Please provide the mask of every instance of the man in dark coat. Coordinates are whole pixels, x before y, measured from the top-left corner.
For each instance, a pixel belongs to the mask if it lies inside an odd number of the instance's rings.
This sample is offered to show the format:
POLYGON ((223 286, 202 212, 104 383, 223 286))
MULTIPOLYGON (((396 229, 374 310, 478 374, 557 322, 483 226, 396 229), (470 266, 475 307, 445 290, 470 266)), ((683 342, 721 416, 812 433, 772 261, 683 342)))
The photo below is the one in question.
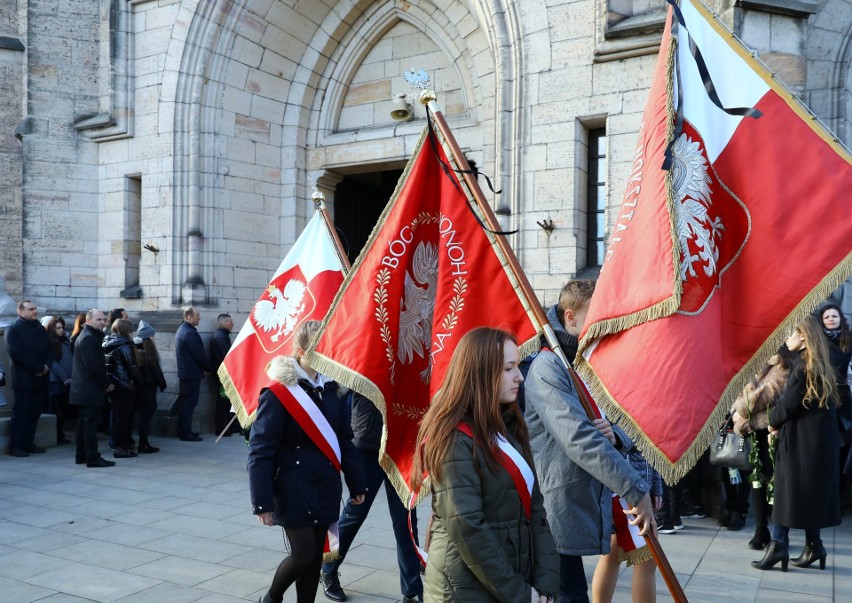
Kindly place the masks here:
MULTIPOLYGON (((218 370, 231 347, 230 334, 234 325, 230 314, 224 313, 218 316, 218 326, 211 337, 209 347, 213 381, 217 397, 214 417, 215 431, 218 434, 222 433, 228 425, 231 419, 231 404, 229 398, 223 393, 221 381, 218 376, 218 370)), ((224 436, 229 436, 233 433, 239 431, 239 425, 233 425, 224 436)))
POLYGON ((194 410, 198 403, 201 381, 204 376, 213 371, 204 349, 202 340, 196 328, 200 321, 201 314, 193 307, 189 306, 183 312, 184 320, 179 327, 175 335, 177 368, 180 386, 178 405, 178 436, 183 441, 197 442, 203 440, 197 433, 192 431, 192 421, 194 410))
POLYGON ((10 426, 10 455, 18 457, 27 457, 32 453, 44 453, 45 449, 35 445, 34 440, 38 419, 47 402, 50 366, 52 362, 52 351, 47 332, 37 318, 37 307, 29 300, 22 300, 17 307, 18 319, 6 329, 5 338, 7 351, 11 360, 11 379, 15 397, 10 426))
POLYGON ((76 340, 73 359, 71 388, 69 402, 79 407, 76 435, 76 464, 86 463, 89 468, 114 466, 115 463, 102 458, 98 452, 97 432, 101 419, 101 411, 106 402, 106 395, 115 389, 108 376, 102 345, 105 335, 103 331, 106 320, 103 312, 96 309, 87 311, 85 327, 76 340))

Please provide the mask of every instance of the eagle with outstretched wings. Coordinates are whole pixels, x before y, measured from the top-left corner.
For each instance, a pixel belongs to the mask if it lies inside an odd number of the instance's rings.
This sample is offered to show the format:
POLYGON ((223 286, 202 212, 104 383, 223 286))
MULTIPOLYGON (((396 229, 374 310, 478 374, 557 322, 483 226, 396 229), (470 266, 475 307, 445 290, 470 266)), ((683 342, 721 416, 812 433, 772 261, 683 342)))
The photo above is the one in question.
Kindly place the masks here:
POLYGON ((286 284, 283 291, 273 284, 268 285, 267 292, 271 299, 261 299, 255 305, 253 312, 254 322, 268 332, 277 330, 275 334, 270 337, 273 342, 277 342, 281 335, 288 335, 292 333, 298 323, 298 319, 305 308, 304 300, 307 287, 305 283, 296 279, 291 279, 286 284))
POLYGON ((433 244, 421 241, 413 253, 411 272, 406 272, 404 282, 404 297, 401 301, 399 328, 399 340, 397 356, 401 363, 410 364, 415 354, 423 359, 431 346, 431 336, 438 272, 438 262, 437 247, 433 244))

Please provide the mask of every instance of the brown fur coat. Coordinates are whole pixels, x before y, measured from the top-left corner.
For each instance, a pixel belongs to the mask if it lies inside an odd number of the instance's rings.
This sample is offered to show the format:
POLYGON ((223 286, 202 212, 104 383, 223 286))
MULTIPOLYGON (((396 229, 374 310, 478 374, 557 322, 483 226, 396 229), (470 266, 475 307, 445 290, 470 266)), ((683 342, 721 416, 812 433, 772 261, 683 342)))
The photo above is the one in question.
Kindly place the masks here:
POLYGON ((766 367, 749 383, 745 387, 733 404, 732 411, 738 413, 734 421, 734 429, 738 434, 743 435, 753 430, 767 429, 769 425, 767 407, 779 398, 785 387, 789 373, 789 369, 784 367, 777 353, 770 358, 766 367))

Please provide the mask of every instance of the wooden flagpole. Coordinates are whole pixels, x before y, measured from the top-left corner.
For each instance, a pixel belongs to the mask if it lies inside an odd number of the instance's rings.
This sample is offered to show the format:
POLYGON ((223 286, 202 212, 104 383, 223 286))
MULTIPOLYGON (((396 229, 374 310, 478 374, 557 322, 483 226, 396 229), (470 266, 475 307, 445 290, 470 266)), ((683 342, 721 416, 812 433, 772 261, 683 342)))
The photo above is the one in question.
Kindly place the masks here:
MULTIPOLYGON (((587 398, 584 388, 578 383, 579 379, 562 352, 555 334, 542 307, 506 238, 500 234, 495 234, 496 240, 523 292, 552 349, 563 363, 577 391, 581 403, 590 419, 596 418, 593 402, 587 398)), ((461 171, 462 178, 480 210, 489 229, 496 233, 502 230, 497 219, 475 177, 471 172, 470 167, 451 131, 443 115, 434 92, 430 90, 422 90, 419 101, 428 107, 432 114, 435 125, 441 134, 456 164, 461 171)), ((643 536, 675 601, 687 603, 687 598, 654 532, 643 536)))

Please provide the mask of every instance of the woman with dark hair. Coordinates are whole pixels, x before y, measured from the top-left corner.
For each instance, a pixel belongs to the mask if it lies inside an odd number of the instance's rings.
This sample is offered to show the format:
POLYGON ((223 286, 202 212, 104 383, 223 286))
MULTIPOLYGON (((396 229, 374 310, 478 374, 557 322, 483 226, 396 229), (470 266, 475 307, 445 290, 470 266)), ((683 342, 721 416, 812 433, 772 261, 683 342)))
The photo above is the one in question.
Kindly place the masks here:
POLYGON ((69 340, 73 350, 73 348, 77 338, 83 330, 85 326, 86 322, 86 313, 79 313, 75 318, 73 329, 70 335, 69 340))
POLYGON ((134 342, 136 355, 142 378, 138 391, 139 416, 138 425, 139 444, 137 449, 139 454, 147 454, 159 452, 159 448, 151 445, 148 439, 153 416, 157 408, 157 389, 162 392, 166 390, 167 384, 161 368, 160 357, 154 339, 156 330, 143 320, 139 323, 134 342))
POLYGON ((261 391, 255 421, 250 430, 248 469, 253 511, 262 525, 282 525, 291 553, 279 564, 268 592, 260 598, 260 603, 280 602, 288 588, 295 582, 297 603, 311 603, 315 600, 328 527, 338 521, 342 491, 340 472, 344 473, 353 504, 362 504, 367 489, 358 453, 353 443, 349 412, 338 384, 306 365, 302 360, 312 338, 319 328, 319 321, 305 321, 297 327, 293 337, 293 355, 274 357, 267 368, 270 381, 261 391))
POLYGON ((48 391, 50 409, 56 416, 56 432, 58 445, 71 443, 64 435, 63 424, 68 414, 68 400, 70 389, 73 360, 71 344, 65 335, 65 320, 60 317, 54 317, 49 322, 46 328, 50 342, 54 361, 50 368, 50 381, 48 391))
POLYGON ((786 571, 789 559, 789 529, 805 529, 805 549, 791 562, 798 567, 807 567, 819 560, 820 570, 825 568, 827 554, 820 537, 820 529, 840 524, 841 518, 838 490, 839 461, 838 457, 839 437, 836 414, 837 396, 836 375, 830 362, 827 341, 817 318, 810 316, 801 323, 786 340, 787 349, 798 354, 792 364, 786 387, 778 401, 769 407, 770 434, 776 438, 775 479, 775 495, 771 531, 772 539, 762 560, 752 562, 753 566, 762 570, 769 569, 781 561, 782 571, 786 571))
POLYGON ((109 394, 112 407, 112 427, 111 431, 115 458, 129 458, 137 456, 132 438, 132 419, 136 406, 136 398, 138 386, 142 381, 142 376, 138 366, 130 337, 132 323, 126 319, 117 319, 112 325, 110 334, 106 336, 102 344, 106 359, 107 370, 116 388, 109 394))
POLYGON ((506 331, 479 327, 463 336, 454 352, 442 384, 422 422, 418 436, 412 483, 412 488, 419 491, 426 473, 431 481, 433 519, 429 528, 429 553, 424 582, 425 601, 503 602, 510 603, 533 601, 537 603, 553 602, 559 586, 558 560, 535 476, 526 424, 516 400, 521 381, 517 341, 506 331))

